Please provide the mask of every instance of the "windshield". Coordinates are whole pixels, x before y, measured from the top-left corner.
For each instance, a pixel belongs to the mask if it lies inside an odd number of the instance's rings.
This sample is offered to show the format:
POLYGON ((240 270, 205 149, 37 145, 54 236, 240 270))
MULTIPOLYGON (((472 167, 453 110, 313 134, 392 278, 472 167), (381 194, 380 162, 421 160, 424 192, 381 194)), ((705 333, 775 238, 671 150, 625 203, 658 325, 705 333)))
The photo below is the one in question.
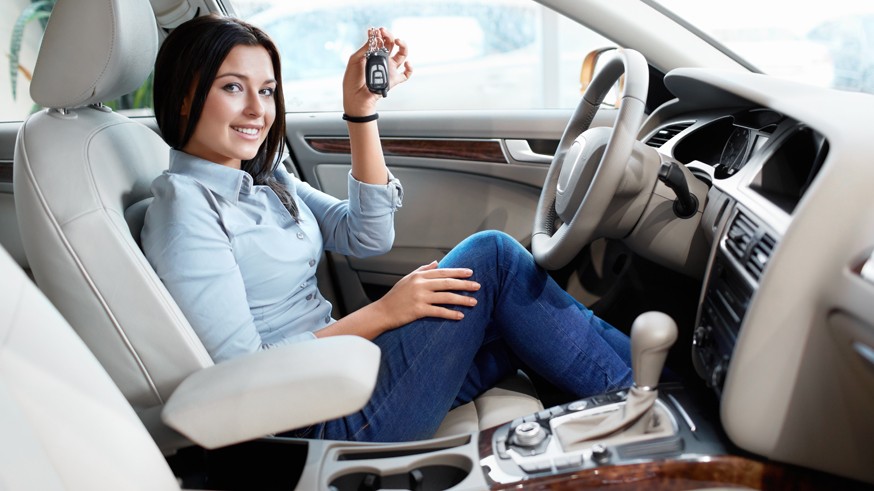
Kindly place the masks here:
POLYGON ((846 90, 874 93, 874 0, 830 0, 826 2, 799 2, 795 0, 736 0, 720 3, 697 0, 657 0, 657 2, 747 62, 747 66, 758 71, 807 83, 846 90))

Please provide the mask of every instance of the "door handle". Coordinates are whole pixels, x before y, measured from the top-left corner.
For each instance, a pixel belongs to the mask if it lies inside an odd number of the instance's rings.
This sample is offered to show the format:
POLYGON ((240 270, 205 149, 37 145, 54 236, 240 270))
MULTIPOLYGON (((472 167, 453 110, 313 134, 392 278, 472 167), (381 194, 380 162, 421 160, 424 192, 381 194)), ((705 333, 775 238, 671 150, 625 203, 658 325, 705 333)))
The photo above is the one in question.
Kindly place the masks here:
POLYGON ((521 139, 509 139, 504 142, 508 155, 512 160, 520 162, 542 164, 550 164, 554 156, 534 152, 531 148, 527 140, 521 139))

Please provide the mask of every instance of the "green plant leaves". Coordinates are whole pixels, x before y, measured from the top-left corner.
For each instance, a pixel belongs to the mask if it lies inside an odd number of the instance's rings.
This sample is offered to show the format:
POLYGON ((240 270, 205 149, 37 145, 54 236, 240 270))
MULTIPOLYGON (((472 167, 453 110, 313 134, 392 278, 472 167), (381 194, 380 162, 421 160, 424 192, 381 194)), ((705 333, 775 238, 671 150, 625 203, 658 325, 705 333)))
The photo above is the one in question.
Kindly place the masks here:
MULTIPOLYGON (((10 59, 9 70, 12 96, 15 100, 17 96, 17 83, 18 73, 20 69, 19 64, 20 54, 22 41, 25 29, 31 22, 38 20, 44 21, 49 17, 56 0, 37 0, 32 3, 21 12, 15 23, 10 40, 10 59)), ((30 76, 25 70, 25 75, 30 76)))

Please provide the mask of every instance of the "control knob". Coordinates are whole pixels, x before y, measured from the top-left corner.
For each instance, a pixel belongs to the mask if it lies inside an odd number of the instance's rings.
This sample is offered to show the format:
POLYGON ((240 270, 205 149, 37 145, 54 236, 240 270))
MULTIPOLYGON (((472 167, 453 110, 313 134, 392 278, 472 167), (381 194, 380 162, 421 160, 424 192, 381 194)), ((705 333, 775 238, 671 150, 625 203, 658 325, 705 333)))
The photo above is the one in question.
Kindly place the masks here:
POLYGON ((597 463, 602 464, 609 460, 610 456, 610 451, 604 444, 598 443, 591 447, 592 456, 592 460, 597 463))
POLYGON ((546 433, 540 424, 533 422, 526 422, 518 425, 514 430, 514 440, 517 445, 524 447, 532 447, 537 445, 543 441, 546 437, 546 433))
POLYGON ((711 386, 717 389, 721 389, 724 383, 725 378, 727 373, 728 364, 728 360, 724 358, 716 364, 712 370, 710 380, 711 386))
POLYGON ((700 348, 704 348, 705 346, 709 344, 710 338, 710 331, 707 327, 703 326, 699 326, 694 330, 693 337, 693 346, 700 348))

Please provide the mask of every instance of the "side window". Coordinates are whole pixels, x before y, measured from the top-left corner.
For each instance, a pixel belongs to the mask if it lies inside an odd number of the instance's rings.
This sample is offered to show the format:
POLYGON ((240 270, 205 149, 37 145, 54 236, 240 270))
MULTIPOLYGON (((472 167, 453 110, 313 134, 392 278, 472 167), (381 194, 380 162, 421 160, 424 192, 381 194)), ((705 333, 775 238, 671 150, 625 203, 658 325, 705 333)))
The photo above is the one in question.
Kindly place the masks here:
POLYGON ((320 2, 289 2, 285 0, 235 0, 236 14, 262 28, 274 38, 283 57, 283 78, 287 111, 339 110, 342 106, 341 81, 348 56, 362 45, 368 26, 384 26, 410 45, 410 60, 415 72, 411 82, 391 93, 379 106, 385 110, 566 108, 575 106, 579 99, 579 78, 582 61, 590 50, 613 45, 610 41, 530 0, 466 0, 447 2, 432 0, 376 0, 365 2, 342 0, 324 0, 320 2))
MULTIPOLYGON (((30 97, 29 91, 31 79, 43 33, 56 0, 0 0, 0 43, 6 47, 4 60, 6 64, 0 71, 0 121, 20 121, 41 108, 30 97)), ((152 115, 151 76, 139 89, 116 100, 104 102, 115 110, 138 115, 152 115)))
POLYGON ((0 43, 6 47, 3 59, 6 63, 0 71, 0 121, 19 121, 35 110, 33 101, 29 98, 29 84, 36 58, 43 30, 49 16, 53 2, 33 2, 29 0, 1 0, 0 5, 0 43))

